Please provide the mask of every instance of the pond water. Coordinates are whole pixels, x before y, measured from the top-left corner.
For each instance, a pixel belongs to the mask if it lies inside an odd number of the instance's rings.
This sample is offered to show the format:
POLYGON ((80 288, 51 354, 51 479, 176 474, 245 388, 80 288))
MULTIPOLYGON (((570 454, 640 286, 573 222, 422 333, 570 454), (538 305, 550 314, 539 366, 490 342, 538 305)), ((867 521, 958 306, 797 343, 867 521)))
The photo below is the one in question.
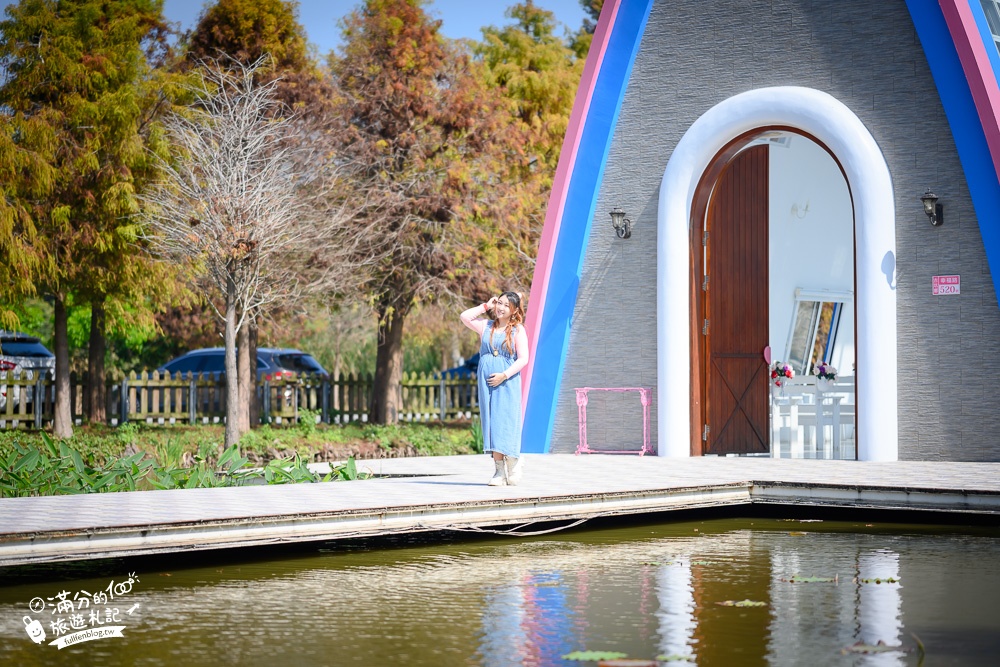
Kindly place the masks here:
POLYGON ((597 664, 562 659, 573 651, 618 651, 632 658, 661 659, 665 665, 921 665, 920 640, 926 665, 996 665, 1000 649, 1000 532, 995 528, 902 525, 755 519, 713 519, 550 534, 533 538, 391 544, 383 541, 348 548, 338 545, 259 560, 204 560, 201 567, 177 559, 104 561, 95 565, 54 567, 50 578, 36 569, 0 570, 0 665, 434 665, 533 666, 597 664), (79 632, 123 627, 120 635, 57 647, 48 642, 79 632), (872 646, 881 641, 901 650, 859 654, 849 649, 858 642, 872 646), (47 637, 34 644, 24 625, 36 619, 47 637))

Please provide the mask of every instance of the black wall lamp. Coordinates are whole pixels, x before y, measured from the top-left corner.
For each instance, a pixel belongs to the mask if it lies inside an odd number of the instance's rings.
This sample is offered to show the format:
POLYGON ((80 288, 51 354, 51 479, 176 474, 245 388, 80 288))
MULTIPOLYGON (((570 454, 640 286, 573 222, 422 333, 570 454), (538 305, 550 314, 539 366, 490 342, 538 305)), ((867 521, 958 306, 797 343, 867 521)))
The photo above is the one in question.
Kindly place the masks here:
POLYGON ((619 239, 626 239, 631 237, 631 221, 626 216, 625 212, 617 207, 614 207, 610 213, 612 220, 612 224, 619 239))
POLYGON ((940 226, 943 222, 943 205, 938 203, 938 198, 935 194, 928 190, 919 198, 922 202, 925 213, 933 226, 940 226))

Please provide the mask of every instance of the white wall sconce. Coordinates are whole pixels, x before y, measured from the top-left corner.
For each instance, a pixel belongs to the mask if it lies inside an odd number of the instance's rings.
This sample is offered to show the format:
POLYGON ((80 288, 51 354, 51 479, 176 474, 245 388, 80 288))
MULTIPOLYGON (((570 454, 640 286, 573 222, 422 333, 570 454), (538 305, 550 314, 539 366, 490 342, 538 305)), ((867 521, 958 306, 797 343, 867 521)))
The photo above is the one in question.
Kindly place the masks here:
POLYGON ((618 237, 622 239, 628 239, 631 235, 631 221, 626 216, 625 212, 616 206, 610 213, 612 220, 612 224, 618 237))
POLYGON ((922 202, 925 213, 933 226, 940 226, 943 222, 943 205, 938 203, 938 198, 935 194, 928 190, 919 198, 922 202))

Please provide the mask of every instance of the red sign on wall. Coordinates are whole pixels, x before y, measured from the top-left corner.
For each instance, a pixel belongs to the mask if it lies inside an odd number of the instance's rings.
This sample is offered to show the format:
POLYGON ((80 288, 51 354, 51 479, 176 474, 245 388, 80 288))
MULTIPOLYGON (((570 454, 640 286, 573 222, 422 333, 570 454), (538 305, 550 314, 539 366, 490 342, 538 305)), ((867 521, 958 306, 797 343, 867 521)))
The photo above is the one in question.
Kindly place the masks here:
POLYGON ((960 294, 960 275, 948 275, 946 276, 932 276, 932 295, 943 295, 960 294))

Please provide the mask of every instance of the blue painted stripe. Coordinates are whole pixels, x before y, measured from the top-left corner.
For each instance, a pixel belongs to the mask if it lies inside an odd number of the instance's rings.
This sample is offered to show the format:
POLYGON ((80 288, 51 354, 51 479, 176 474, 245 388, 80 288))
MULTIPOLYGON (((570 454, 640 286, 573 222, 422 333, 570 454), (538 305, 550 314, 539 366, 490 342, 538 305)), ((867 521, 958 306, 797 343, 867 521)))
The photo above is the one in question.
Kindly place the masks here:
MULTIPOLYGON (((1000 274, 1000 231, 994 221, 1000 220, 1000 186, 981 121, 963 68, 951 34, 937 0, 907 0, 907 5, 926 56, 951 130, 966 178, 993 278, 994 290, 1000 300, 997 278, 1000 274)), ((969 4, 977 17, 983 12, 977 1, 969 4)))
POLYGON ((608 155, 627 86, 653 0, 623 0, 612 28, 607 50, 598 76, 569 185, 551 270, 538 339, 535 344, 531 386, 525 413, 522 437, 522 451, 529 453, 549 452, 558 399, 587 242, 608 155))

